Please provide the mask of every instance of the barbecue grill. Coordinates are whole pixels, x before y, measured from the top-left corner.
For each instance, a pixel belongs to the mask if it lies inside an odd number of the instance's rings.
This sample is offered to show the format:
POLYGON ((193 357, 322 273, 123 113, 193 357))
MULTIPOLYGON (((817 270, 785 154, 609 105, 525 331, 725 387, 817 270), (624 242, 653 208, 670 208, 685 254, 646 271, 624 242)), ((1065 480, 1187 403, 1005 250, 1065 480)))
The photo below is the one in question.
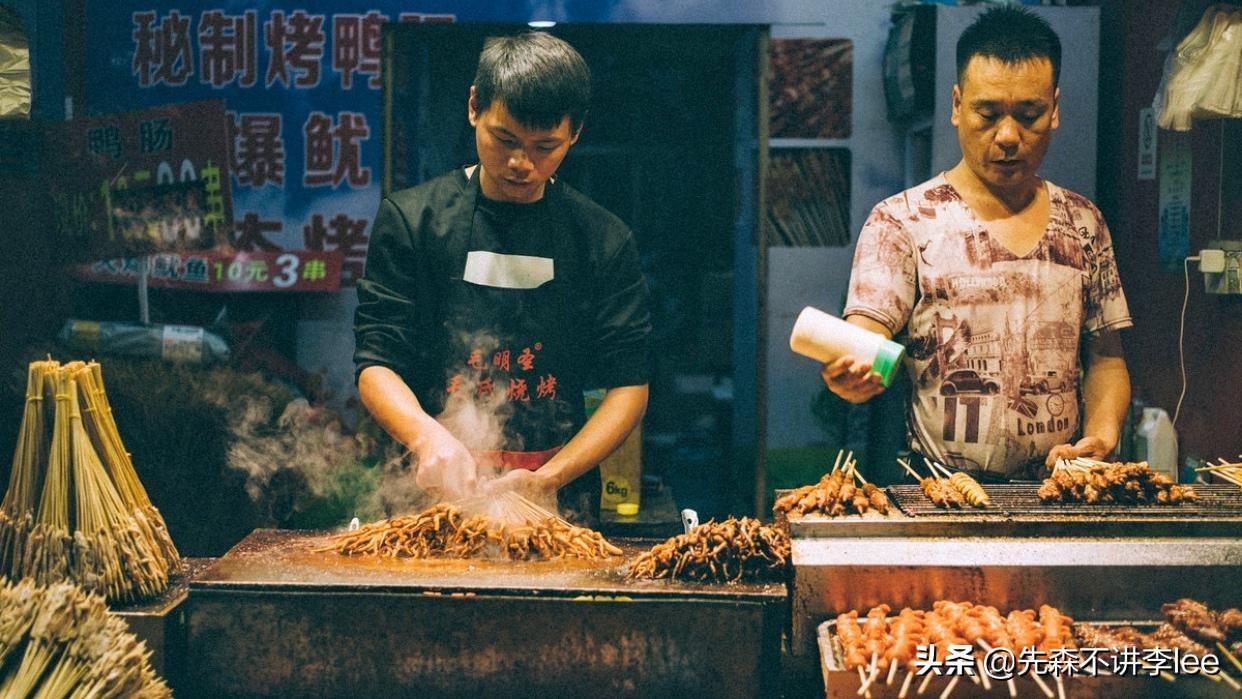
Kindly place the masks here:
POLYGON ((990 508, 949 510, 935 508, 917 485, 895 485, 887 489, 894 506, 887 516, 795 516, 788 519, 792 540, 794 653, 810 655, 816 651, 816 626, 841 612, 882 604, 928 609, 937 599, 966 599, 1007 609, 1054 605, 1077 617, 1101 620, 1144 618, 1166 601, 1188 596, 1221 606, 1235 606, 1242 577, 1242 491, 1233 486, 1195 486, 1202 499, 1176 505, 1118 505, 1044 504, 1035 496, 1038 484, 984 485, 992 501, 990 508))
MULTIPOLYGON (((354 558, 312 551, 326 542, 325 534, 258 529, 191 582, 187 604, 188 684, 204 696, 582 696, 586 695, 754 697, 771 693, 779 666, 780 635, 788 617, 784 583, 711 585, 668 581, 628 581, 621 561, 514 561, 354 558)), ((628 562, 652 542, 619 541, 628 562)))

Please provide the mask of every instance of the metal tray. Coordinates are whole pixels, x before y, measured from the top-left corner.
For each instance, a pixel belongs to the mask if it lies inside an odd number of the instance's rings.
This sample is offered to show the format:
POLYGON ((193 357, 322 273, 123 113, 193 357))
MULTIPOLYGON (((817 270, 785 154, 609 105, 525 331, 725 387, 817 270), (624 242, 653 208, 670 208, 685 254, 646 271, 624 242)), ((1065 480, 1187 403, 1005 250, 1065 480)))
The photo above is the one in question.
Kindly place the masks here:
MULTIPOLYGON (((1066 695, 1075 699, 1115 699, 1145 697, 1238 697, 1229 686, 1200 677, 1179 677, 1173 684, 1157 677, 1143 676, 1089 676, 1083 675, 1063 680, 1066 695)), ((835 618, 818 625, 817 637, 825 694, 830 699, 858 699, 861 682, 856 670, 846 670, 842 661, 843 653, 835 634, 835 618)), ((976 697, 1009 697, 1008 683, 993 680, 990 691, 964 677, 957 682, 951 695, 955 699, 966 699, 976 697)), ((868 692, 872 699, 886 699, 897 697, 904 677, 903 671, 898 671, 896 681, 889 687, 880 677, 874 682, 868 692)), ((1016 677, 1013 682, 1019 699, 1046 699, 1046 694, 1031 677, 1016 677)), ((939 697, 952 680, 948 677, 935 677, 929 684, 922 697, 939 697)), ((1159 622, 1131 622, 1109 621, 1108 626, 1133 625, 1139 627, 1156 626, 1159 622)), ((916 689, 924 678, 915 678, 907 697, 917 697, 916 689)), ((1045 684, 1055 693, 1057 689, 1054 679, 1044 676, 1045 684)), ((1096 622, 1078 622, 1076 627, 1096 622)))

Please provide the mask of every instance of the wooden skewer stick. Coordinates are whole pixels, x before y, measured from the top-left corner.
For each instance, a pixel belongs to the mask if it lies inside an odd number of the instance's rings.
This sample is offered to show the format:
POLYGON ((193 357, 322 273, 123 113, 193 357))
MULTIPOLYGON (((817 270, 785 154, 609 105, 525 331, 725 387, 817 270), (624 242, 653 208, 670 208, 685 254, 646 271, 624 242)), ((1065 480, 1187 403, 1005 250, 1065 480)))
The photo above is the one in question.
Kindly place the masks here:
POLYGON ((921 696, 926 690, 928 686, 936 675, 936 673, 929 670, 920 684, 916 693, 921 696))
POLYGON ((1217 642, 1216 644, 1219 649, 1227 660, 1236 667, 1241 674, 1242 672, 1242 662, 1232 653, 1230 649, 1221 642, 1217 642))
POLYGON ((931 473, 934 478, 941 480, 942 478, 937 472, 930 461, 924 456, 924 461, 926 466, 931 473))
POLYGON ((891 659, 889 669, 887 676, 886 683, 885 681, 886 686, 892 686, 894 682, 898 665, 895 659, 891 659))
POLYGON ((897 699, 906 699, 912 681, 915 674, 909 667, 906 671, 906 675, 904 679, 897 699))
POLYGON ((878 651, 873 651, 870 662, 866 678, 861 685, 857 693, 861 696, 869 692, 870 687, 878 676, 877 669, 878 651))
POLYGON ((831 472, 835 472, 839 469, 841 461, 843 457, 844 453, 842 450, 839 450, 836 458, 831 472))
POLYGON ((1066 699, 1066 696, 1063 678, 1058 673, 1055 677, 1055 681, 1057 688, 1058 699, 1066 699))
POLYGON ((948 699, 948 698, 956 686, 961 676, 957 675, 951 680, 944 690, 939 696, 939 699, 948 699))
POLYGON ((1235 691, 1242 691, 1242 686, 1235 680, 1227 674, 1223 672, 1221 672, 1215 675, 1207 675, 1210 677, 1215 677, 1227 684, 1235 691))
POLYGON ((865 696, 870 697, 870 692, 865 689, 868 683, 862 665, 856 667, 860 681, 860 689, 859 694, 865 694, 865 696))
POLYGON ((982 657, 976 657, 976 663, 979 673, 979 677, 985 691, 990 692, 992 688, 990 679, 984 667, 982 657))
POLYGON ((1013 678, 1011 676, 1007 681, 1009 696, 1013 699, 1017 699, 1017 691, 1016 684, 1013 678))
POLYGON ((923 479, 919 475, 910 465, 906 460, 902 459, 897 459, 897 463, 903 467, 916 481, 920 481, 923 479))
POLYGON ((1056 696, 1054 693, 1040 676, 1037 672, 1032 672, 1031 676, 1043 692, 1048 699, 1052 699, 1056 696))

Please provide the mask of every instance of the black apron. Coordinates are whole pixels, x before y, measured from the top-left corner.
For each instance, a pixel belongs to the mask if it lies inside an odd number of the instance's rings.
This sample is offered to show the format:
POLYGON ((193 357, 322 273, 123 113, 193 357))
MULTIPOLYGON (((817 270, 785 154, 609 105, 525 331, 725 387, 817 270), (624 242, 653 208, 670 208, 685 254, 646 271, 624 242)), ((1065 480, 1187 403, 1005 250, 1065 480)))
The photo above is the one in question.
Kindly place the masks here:
MULTIPOLYGON (((515 234, 529 233, 533 225, 551 232, 550 245, 534 253, 524 250, 520 254, 552 258, 552 279, 534 288, 505 288, 484 285, 464 278, 469 252, 513 254, 495 227, 478 225, 481 216, 495 215, 479 209, 492 203, 482 202, 478 166, 471 174, 450 240, 459 242, 447 250, 451 276, 441 299, 449 375, 444 391, 473 391, 477 400, 506 396, 503 407, 505 441, 501 450, 475 454, 481 466, 537 469, 580 429, 584 421, 583 397, 585 365, 582 357, 591 315, 590 289, 594 288, 585 268, 585 257, 564 206, 558 206, 561 191, 549 182, 541 202, 515 206, 540 208, 525 210, 527 231, 519 230, 515 234)), ((597 512, 600 493, 598 468, 594 468, 557 493, 563 504, 584 514, 597 512)))

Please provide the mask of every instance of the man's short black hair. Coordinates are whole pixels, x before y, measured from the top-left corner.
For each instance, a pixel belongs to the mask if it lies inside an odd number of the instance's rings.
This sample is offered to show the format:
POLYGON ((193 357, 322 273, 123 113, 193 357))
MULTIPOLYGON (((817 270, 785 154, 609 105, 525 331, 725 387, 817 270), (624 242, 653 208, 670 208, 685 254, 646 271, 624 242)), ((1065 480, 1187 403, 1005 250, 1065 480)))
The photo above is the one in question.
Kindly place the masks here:
POLYGON ((519 35, 487 38, 481 53, 474 82, 476 110, 481 113, 490 107, 493 101, 501 102, 518 122, 529 128, 554 129, 568 115, 571 129, 576 132, 584 120, 590 102, 591 80, 590 71, 581 55, 565 41, 543 32, 527 32, 519 35))
POLYGON ((1045 58, 1052 64, 1054 86, 1058 85, 1061 59, 1061 44, 1057 35, 1045 20, 1032 12, 1023 8, 1012 6, 998 6, 982 13, 962 34, 957 43, 956 56, 958 80, 959 84, 970 59, 976 56, 990 57, 1010 65, 1033 59, 1045 58))

